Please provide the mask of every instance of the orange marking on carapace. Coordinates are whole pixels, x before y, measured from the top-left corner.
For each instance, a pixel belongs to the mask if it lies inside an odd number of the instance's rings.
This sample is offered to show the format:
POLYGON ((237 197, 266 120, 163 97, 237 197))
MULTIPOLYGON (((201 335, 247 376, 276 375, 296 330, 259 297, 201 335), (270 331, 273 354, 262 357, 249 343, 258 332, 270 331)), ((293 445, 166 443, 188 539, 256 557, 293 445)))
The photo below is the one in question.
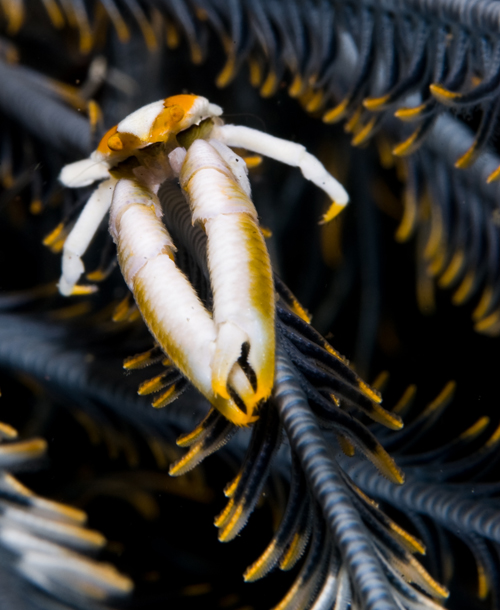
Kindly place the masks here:
POLYGON ((188 94, 182 94, 169 97, 164 100, 164 109, 159 113, 154 122, 149 135, 146 139, 142 140, 133 134, 124 132, 118 132, 118 124, 108 130, 101 140, 97 148, 97 151, 108 156, 114 153, 123 153, 129 151, 131 152, 147 145, 167 140, 171 134, 176 135, 180 130, 177 126, 191 109, 199 96, 188 94))
POLYGON ((173 105, 167 107, 159 113, 153 124, 149 137, 149 141, 153 143, 168 139, 170 135, 178 132, 179 130, 175 130, 175 126, 179 124, 179 123, 185 115, 185 110, 179 105, 173 105))
POLYGON ((194 95, 190 94, 178 94, 180 95, 170 96, 164 100, 164 107, 166 108, 174 106, 180 106, 185 113, 189 112, 194 104, 196 100, 199 96, 194 95))

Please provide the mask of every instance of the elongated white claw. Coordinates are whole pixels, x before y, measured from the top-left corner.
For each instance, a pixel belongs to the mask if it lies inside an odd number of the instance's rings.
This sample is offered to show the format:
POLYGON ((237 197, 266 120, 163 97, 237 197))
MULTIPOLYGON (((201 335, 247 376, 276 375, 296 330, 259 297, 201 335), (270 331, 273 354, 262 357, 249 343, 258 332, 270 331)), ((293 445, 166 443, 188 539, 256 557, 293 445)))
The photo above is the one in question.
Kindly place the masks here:
POLYGON ((208 240, 207 248, 208 264, 214 300, 213 315, 217 330, 216 347, 212 364, 212 385, 214 393, 220 396, 229 396, 229 374, 245 349, 251 382, 245 393, 239 392, 249 414, 254 413, 259 402, 270 395, 274 378, 274 310, 275 304, 271 265, 263 237, 258 226, 256 210, 249 196, 250 191, 244 161, 223 144, 196 140, 189 149, 180 174, 180 182, 191 206, 193 222, 200 221, 204 226, 208 240))
MULTIPOLYGON (((247 335, 237 326, 229 321, 218 325, 214 356, 212 362, 212 387, 216 395, 226 398, 230 397, 227 386, 229 375, 233 366, 242 354, 242 345, 248 341, 247 335)), ((242 396, 243 401, 246 398, 242 396)))
MULTIPOLYGON (((118 246, 118 260, 125 279, 133 294, 143 318, 158 343, 177 367, 224 416, 237 425, 247 425, 255 420, 253 412, 243 412, 229 396, 216 395, 212 387, 212 363, 217 337, 216 326, 187 279, 175 264, 173 242, 157 213, 159 205, 156 195, 134 180, 121 179, 115 189, 110 217, 111 231, 118 246)), ((238 395, 247 395, 250 383, 237 364, 229 373, 230 384, 238 395)))

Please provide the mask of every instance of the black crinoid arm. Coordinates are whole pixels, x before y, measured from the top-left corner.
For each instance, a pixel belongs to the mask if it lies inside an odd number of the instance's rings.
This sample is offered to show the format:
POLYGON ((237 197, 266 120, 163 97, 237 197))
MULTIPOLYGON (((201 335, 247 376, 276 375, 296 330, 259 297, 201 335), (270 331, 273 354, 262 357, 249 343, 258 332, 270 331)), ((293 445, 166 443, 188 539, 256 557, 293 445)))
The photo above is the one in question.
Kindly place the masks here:
MULTIPOLYGON (((289 444, 293 474, 288 501, 276 533, 262 555, 245 571, 245 580, 253 581, 265 575, 276 566, 289 570, 308 549, 300 570, 287 594, 276 607, 280 609, 358 605, 363 608, 388 608, 416 604, 426 607, 439 607, 437 599, 447 598, 447 592, 413 559, 412 552, 422 551, 422 545, 385 515, 353 484, 334 457, 340 446, 349 456, 359 449, 392 483, 403 484, 403 475, 386 451, 362 421, 363 415, 395 431, 403 426, 399 416, 386 411, 380 406, 381 396, 361 380, 342 357, 311 326, 304 311, 288 288, 276 276, 278 337, 275 387, 272 399, 262 406, 259 421, 254 425, 249 446, 239 471, 224 493, 230 500, 215 522, 221 541, 233 540, 242 530, 262 493, 281 439, 282 427, 289 444), (338 444, 332 443, 332 432, 337 435, 338 444)), ((185 269, 189 273, 195 260, 203 274, 194 275, 196 286, 205 284, 208 278, 205 250, 206 236, 200 227, 192 227, 188 206, 176 184, 164 184, 160 190, 160 199, 164 206, 166 224, 186 251, 185 269)), ((169 469, 172 475, 182 474, 229 441, 237 428, 212 410, 194 431, 179 438, 177 444, 190 446, 188 453, 169 469)))

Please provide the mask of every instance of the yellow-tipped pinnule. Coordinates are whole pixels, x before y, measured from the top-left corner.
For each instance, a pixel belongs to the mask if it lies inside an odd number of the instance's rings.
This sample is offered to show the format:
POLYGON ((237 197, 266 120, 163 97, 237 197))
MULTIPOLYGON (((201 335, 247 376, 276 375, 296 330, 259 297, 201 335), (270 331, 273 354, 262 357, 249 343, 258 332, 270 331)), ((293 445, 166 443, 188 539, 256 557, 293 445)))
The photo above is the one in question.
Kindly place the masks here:
POLYGON ((363 104, 365 108, 371 111, 378 111, 383 110, 385 105, 390 101, 390 95, 385 95, 377 98, 367 98, 363 100, 363 104))
POLYGON ((441 85, 437 84, 430 84, 430 90, 435 99, 436 99, 441 103, 445 105, 449 105, 453 103, 453 101, 461 97, 460 93, 450 91, 441 85))
POLYGON ((406 107, 400 108, 395 111, 394 116, 405 122, 411 122, 419 118, 422 113, 427 107, 425 103, 415 107, 406 107))

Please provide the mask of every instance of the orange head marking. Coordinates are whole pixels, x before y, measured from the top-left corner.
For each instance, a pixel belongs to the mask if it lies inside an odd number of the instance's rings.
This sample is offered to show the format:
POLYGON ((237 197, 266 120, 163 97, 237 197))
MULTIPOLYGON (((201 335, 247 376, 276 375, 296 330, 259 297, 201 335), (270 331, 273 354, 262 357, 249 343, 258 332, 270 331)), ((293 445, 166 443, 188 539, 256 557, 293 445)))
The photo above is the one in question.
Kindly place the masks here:
POLYGON ((166 98, 163 102, 165 109, 172 109, 177 114, 180 108, 183 112, 183 116, 179 118, 175 130, 175 134, 190 127, 194 124, 198 124, 202 120, 209 117, 218 116, 222 113, 222 109, 218 106, 209 102, 209 100, 201 96, 190 94, 181 94, 166 98))
POLYGON ((185 111, 180 106, 176 105, 169 107, 165 110, 168 110, 170 115, 171 121, 175 123, 178 123, 184 117, 185 111))
POLYGON ((169 135, 178 133, 180 121, 185 117, 185 110, 179 105, 173 105, 164 108, 158 115, 153 125, 150 138, 151 142, 157 142, 168 139, 169 135))
POLYGON ((181 95, 170 96, 164 100, 164 107, 167 108, 177 106, 183 110, 184 114, 189 113, 196 101, 201 97, 196 95, 190 94, 179 94, 181 95))
POLYGON ((180 132, 209 117, 218 116, 223 112, 219 106, 210 103, 206 98, 195 95, 181 94, 151 103, 135 111, 106 133, 99 144, 97 149, 98 157, 123 159, 132 154, 137 150, 159 142, 166 142, 180 132))

